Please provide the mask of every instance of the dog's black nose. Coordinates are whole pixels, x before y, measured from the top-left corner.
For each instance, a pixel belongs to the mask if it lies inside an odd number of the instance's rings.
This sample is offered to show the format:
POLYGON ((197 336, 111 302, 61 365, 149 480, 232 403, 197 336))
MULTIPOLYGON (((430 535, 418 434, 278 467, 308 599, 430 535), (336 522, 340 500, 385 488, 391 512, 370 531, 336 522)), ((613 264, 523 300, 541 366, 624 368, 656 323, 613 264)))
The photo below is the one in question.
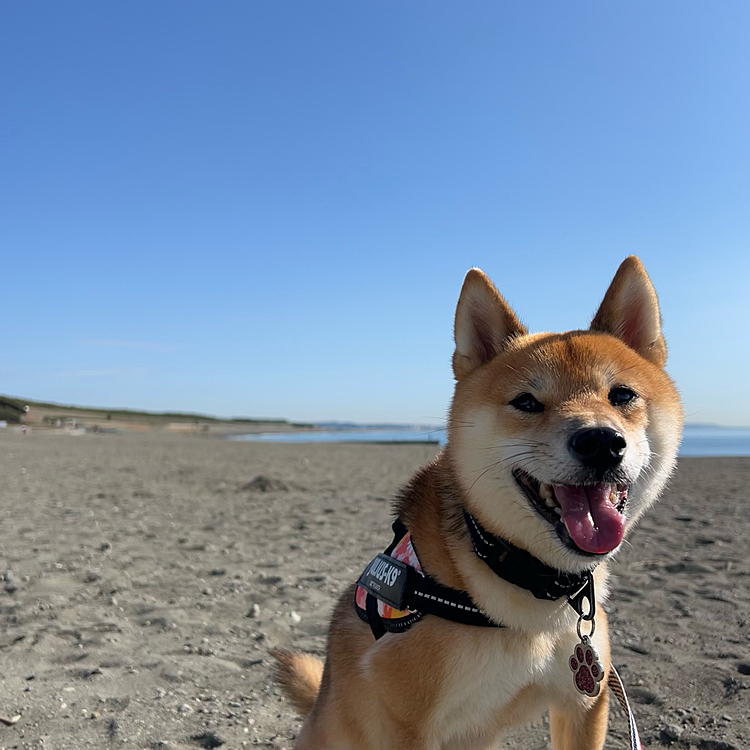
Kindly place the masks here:
POLYGON ((584 465, 603 470, 617 466, 623 459, 626 447, 626 441, 622 434, 612 429, 606 428, 582 429, 573 435, 569 443, 570 450, 577 459, 581 461, 584 465))

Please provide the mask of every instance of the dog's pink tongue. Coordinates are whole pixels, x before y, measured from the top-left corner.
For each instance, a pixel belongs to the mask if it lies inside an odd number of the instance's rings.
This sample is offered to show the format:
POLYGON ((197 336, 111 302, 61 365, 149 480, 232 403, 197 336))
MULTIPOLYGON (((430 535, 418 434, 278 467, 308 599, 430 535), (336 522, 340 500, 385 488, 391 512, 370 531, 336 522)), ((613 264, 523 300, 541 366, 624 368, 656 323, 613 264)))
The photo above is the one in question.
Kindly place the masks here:
POLYGON ((612 485, 604 483, 589 486, 576 486, 554 485, 554 493, 562 511, 562 518, 572 539, 582 550, 593 553, 602 554, 615 549, 623 539, 625 527, 625 518, 615 507, 610 500, 612 485))

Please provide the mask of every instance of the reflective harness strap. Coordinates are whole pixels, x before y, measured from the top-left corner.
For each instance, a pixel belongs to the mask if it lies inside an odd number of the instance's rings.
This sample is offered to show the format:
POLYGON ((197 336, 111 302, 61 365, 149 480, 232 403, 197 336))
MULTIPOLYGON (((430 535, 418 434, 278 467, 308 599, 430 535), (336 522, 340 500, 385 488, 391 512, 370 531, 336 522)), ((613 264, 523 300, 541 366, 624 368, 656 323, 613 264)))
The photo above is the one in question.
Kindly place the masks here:
POLYGON ((608 678, 608 685, 610 689, 614 694, 623 710, 627 714, 629 725, 629 735, 631 750, 642 750, 642 747, 634 715, 628 700, 623 683, 615 667, 611 663, 608 678))
POLYGON ((526 551, 493 534, 483 527, 477 518, 464 509, 463 514, 475 553, 500 578, 531 592, 536 599, 557 600, 565 596, 570 597, 583 588, 591 577, 591 572, 586 572, 578 574, 564 573, 544 563, 526 551))
POLYGON ((403 632, 425 615, 432 615, 451 621, 474 626, 504 628, 505 626, 489 619, 476 605, 466 592, 444 586, 433 578, 418 572, 400 561, 390 560, 384 553, 377 556, 364 571, 357 584, 368 592, 364 610, 357 605, 358 615, 369 624, 376 641, 387 632, 403 632), (381 617, 377 605, 378 599, 400 611, 406 611, 410 614, 394 619, 381 617))
POLYGON ((426 615, 433 615, 446 620, 479 627, 506 627, 491 620, 479 609, 467 592, 443 585, 423 571, 418 563, 416 568, 399 559, 396 550, 409 536, 408 528, 397 518, 393 524, 394 539, 384 552, 377 555, 365 569, 356 584, 368 594, 363 602, 355 589, 355 606, 359 617, 368 623, 376 640, 388 632, 404 632, 426 615), (397 612, 386 617, 381 616, 377 601, 382 602, 397 612))

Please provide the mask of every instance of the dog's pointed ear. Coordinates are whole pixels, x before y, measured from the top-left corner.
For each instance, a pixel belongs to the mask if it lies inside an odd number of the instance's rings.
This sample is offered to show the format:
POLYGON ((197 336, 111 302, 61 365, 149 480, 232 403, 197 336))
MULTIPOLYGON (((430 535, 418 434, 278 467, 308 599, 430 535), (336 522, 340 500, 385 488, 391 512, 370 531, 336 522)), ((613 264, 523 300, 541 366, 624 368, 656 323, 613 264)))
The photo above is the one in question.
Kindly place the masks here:
POLYGON ((629 256, 620 265, 590 326, 591 330, 608 333, 620 339, 646 359, 661 367, 665 364, 667 355, 666 343, 661 331, 661 319, 657 295, 649 277, 640 259, 635 256, 629 256))
POLYGON ((464 377, 496 356, 506 345, 510 338, 527 332, 512 309, 485 274, 477 268, 472 268, 466 275, 458 301, 455 319, 454 336, 456 347, 453 357, 453 368, 456 379, 464 377))

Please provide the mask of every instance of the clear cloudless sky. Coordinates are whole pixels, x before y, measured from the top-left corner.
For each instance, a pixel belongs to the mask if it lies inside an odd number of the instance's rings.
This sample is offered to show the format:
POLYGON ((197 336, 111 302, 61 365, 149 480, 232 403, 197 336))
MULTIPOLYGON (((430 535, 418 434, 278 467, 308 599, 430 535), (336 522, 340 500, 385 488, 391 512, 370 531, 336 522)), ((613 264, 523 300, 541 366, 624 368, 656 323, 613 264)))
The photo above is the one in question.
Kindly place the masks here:
POLYGON ((357 0, 52 2, 3 3, 0 13, 0 255, 2 259, 0 393, 77 404, 318 420, 437 422, 443 420, 451 393, 452 320, 463 275, 474 264, 486 270, 532 330, 585 328, 620 261, 631 252, 642 257, 660 295, 670 356, 668 368, 682 390, 689 420, 750 425, 750 4, 745 0, 630 0, 626 2, 357 0))

